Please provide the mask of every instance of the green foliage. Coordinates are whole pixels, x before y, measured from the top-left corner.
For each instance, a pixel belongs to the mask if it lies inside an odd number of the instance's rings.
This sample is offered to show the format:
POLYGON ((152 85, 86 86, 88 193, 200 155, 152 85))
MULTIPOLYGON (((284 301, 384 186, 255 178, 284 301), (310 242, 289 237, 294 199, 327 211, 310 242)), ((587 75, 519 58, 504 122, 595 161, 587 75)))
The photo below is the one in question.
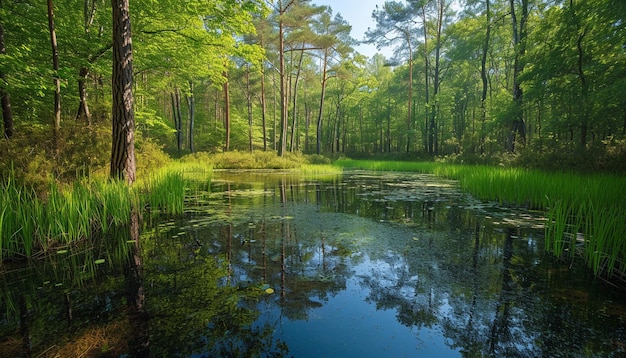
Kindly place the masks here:
POLYGON ((285 169, 296 168, 306 163, 306 158, 299 154, 293 153, 289 153, 282 157, 278 156, 275 152, 270 152, 256 151, 251 153, 247 152, 233 151, 215 154, 211 159, 214 168, 219 169, 285 169))

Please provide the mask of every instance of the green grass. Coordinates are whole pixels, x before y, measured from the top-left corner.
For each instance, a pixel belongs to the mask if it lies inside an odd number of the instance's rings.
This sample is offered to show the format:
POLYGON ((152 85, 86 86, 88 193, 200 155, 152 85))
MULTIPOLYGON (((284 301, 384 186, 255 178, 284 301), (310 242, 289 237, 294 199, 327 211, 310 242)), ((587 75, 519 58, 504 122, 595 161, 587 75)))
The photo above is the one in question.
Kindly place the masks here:
POLYGON ((170 215, 179 215, 183 213, 186 191, 199 185, 209 186, 211 167, 190 163, 174 164, 164 167, 131 187, 120 181, 112 181, 104 178, 96 179, 84 178, 64 187, 52 181, 44 195, 38 193, 31 187, 17 184, 12 177, 0 185, 0 261, 9 258, 31 257, 36 254, 44 254, 53 252, 62 247, 109 232, 112 228, 129 224, 131 211, 137 208, 146 208, 170 215))
POLYGON ((626 278, 626 178, 613 175, 583 175, 572 173, 552 173, 521 168, 508 168, 488 166, 455 165, 433 162, 387 162, 352 160, 339 160, 333 164, 342 167, 374 170, 430 173, 447 178, 459 180, 461 189, 482 200, 497 201, 502 205, 519 206, 546 211, 545 236, 545 248, 560 258, 573 260, 575 256, 583 257, 588 267, 598 276, 626 278))
POLYGON ((143 168, 137 182, 131 188, 123 182, 110 181, 102 172, 91 177, 84 174, 69 185, 51 181, 46 188, 38 184, 37 189, 16 182, 13 175, 0 184, 0 259, 27 257, 54 252, 60 248, 102 234, 107 234, 112 228, 128 225, 131 211, 137 208, 147 209, 152 213, 163 215, 182 215, 187 201, 192 201, 209 188, 213 168, 282 169, 296 172, 311 176, 341 173, 340 169, 330 165, 324 157, 309 157, 299 154, 290 154, 280 158, 273 152, 258 152, 251 153, 231 152, 214 155, 202 153, 187 156, 177 161, 167 161, 160 158, 154 168, 143 168), (311 161, 319 163, 312 166, 311 161))

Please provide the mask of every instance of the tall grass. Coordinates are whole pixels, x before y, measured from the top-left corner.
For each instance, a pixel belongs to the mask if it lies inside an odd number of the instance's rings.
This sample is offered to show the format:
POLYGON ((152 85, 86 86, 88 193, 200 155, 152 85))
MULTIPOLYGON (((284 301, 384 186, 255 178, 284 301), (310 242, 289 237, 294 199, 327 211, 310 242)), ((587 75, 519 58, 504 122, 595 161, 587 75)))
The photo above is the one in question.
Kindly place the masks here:
POLYGON ((183 213, 186 200, 191 200, 197 196, 197 192, 201 190, 208 190, 212 173, 212 168, 210 165, 194 159, 188 158, 184 161, 171 163, 158 170, 145 178, 139 184, 140 189, 143 193, 142 200, 152 213, 158 213, 170 215, 179 215, 183 213))
POLYGON ((551 173, 521 168, 507 168, 487 166, 454 165, 432 162, 387 162, 352 160, 341 160, 334 163, 336 166, 376 170, 386 170, 429 173, 459 181, 462 189, 483 200, 496 201, 503 205, 520 206, 546 211, 545 236, 545 247, 556 256, 564 259, 573 260, 575 256, 582 257, 588 266, 597 275, 626 280, 626 178, 613 175, 581 175, 573 173, 551 173))
POLYGON ((78 180, 71 185, 62 186, 54 182, 50 183, 45 195, 40 195, 33 189, 27 186, 17 184, 12 176, 0 185, 0 262, 8 258, 30 257, 36 254, 43 254, 101 234, 105 234, 113 227, 125 226, 129 223, 131 211, 138 208, 151 208, 170 215, 182 215, 187 190, 200 187, 207 187, 210 180, 211 168, 204 165, 191 163, 183 164, 178 163, 164 168, 150 175, 131 187, 122 182, 103 179, 86 179, 78 180))

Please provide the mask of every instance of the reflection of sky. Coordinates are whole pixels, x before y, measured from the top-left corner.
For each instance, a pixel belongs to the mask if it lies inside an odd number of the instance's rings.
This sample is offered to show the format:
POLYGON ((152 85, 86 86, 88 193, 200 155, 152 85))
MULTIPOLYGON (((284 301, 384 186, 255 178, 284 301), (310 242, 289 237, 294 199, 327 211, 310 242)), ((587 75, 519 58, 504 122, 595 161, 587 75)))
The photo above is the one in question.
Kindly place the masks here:
MULTIPOLYGON (((259 326, 267 323, 275 326, 275 338, 286 342, 289 349, 289 356, 300 357, 460 357, 459 352, 450 348, 439 327, 408 327, 398 322, 396 309, 377 309, 376 303, 367 299, 371 292, 360 283, 362 276, 380 268, 381 262, 373 263, 367 258, 364 262, 354 267, 355 275, 348 279, 346 289, 327 299, 321 307, 309 310, 308 320, 293 320, 281 315, 281 309, 270 301, 262 305, 259 326)), ((447 303, 437 309, 441 310, 451 309, 447 303)))
MULTIPOLYGON (((574 356, 583 351, 598 349, 610 352, 615 348, 605 348, 621 334, 594 314, 605 309, 589 300, 585 289, 573 282, 557 282, 562 277, 549 270, 541 240, 543 219, 539 213, 500 207, 497 203, 481 202, 461 193, 455 185, 428 176, 397 173, 382 175, 346 175, 340 191, 331 184, 290 185, 286 191, 288 202, 281 205, 267 185, 262 207, 245 205, 245 210, 233 205, 225 210, 212 206, 215 212, 243 212, 232 216, 234 242, 237 261, 232 262, 232 277, 241 282, 257 283, 261 276, 260 267, 267 253, 269 282, 276 291, 259 305, 260 315, 257 328, 267 324, 273 330, 275 342, 285 342, 293 357, 325 357, 480 356, 574 356), (281 309, 280 253, 285 252, 286 302, 281 309), (582 301, 569 301, 570 294, 578 290, 582 301), (546 294, 545 274, 555 292, 546 294), (258 234, 263 227, 267 235, 262 245, 258 234), (247 219, 238 223, 238 216, 247 219)), ((224 242, 206 247, 227 247, 224 242)))

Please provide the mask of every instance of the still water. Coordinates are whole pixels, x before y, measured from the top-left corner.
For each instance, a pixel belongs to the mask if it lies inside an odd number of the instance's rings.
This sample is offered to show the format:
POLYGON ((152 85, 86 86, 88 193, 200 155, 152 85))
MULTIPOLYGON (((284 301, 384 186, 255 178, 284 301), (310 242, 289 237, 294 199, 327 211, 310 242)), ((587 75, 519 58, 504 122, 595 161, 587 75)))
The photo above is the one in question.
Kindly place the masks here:
POLYGON ((614 357, 626 355, 626 302, 624 292, 589 276, 578 261, 562 265, 543 252, 543 213, 482 203, 459 191, 457 184, 428 175, 355 171, 336 178, 306 179, 284 174, 264 172, 214 172, 210 191, 189 191, 185 218, 167 218, 145 213, 140 237, 131 237, 126 229, 108 233, 97 247, 77 247, 26 267, 10 265, 3 268, 0 310, 0 356, 33 356, 278 357, 614 357))

